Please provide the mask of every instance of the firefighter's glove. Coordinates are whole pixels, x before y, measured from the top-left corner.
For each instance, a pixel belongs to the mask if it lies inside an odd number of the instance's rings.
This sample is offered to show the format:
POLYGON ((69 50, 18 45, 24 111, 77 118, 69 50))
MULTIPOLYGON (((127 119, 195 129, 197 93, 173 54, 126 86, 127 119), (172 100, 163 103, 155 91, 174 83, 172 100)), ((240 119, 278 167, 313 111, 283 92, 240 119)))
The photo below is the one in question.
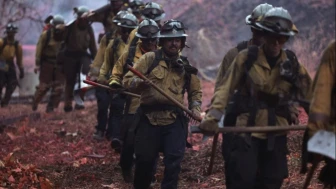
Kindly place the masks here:
POLYGON ((37 74, 40 70, 40 66, 36 66, 34 69, 34 73, 37 74))
POLYGON ((149 82, 137 77, 133 78, 133 79, 131 83, 131 88, 144 89, 148 87, 150 85, 149 82))
POLYGON ((122 87, 121 83, 116 80, 112 80, 109 84, 110 87, 115 88, 122 88, 122 87))
POLYGON ((24 70, 25 69, 21 68, 18 70, 20 71, 19 76, 20 79, 24 78, 24 70))

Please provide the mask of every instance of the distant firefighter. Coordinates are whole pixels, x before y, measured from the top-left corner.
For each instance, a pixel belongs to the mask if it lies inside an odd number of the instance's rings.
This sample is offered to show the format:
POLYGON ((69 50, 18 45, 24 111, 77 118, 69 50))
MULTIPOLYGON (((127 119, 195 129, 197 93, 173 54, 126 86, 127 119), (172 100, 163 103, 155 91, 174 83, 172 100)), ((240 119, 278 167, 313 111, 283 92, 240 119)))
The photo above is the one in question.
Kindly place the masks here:
POLYGON ((18 82, 16 74, 16 69, 14 63, 14 59, 16 59, 16 63, 19 69, 19 77, 21 80, 24 76, 24 70, 22 62, 22 47, 16 39, 15 41, 15 35, 18 31, 18 27, 12 23, 9 23, 6 27, 5 33, 6 35, 4 38, 0 39, 0 93, 1 107, 7 106, 15 89, 18 86, 18 82), (2 97, 2 89, 6 86, 6 91, 3 99, 2 97))
POLYGON ((64 23, 64 18, 60 15, 55 15, 50 23, 51 27, 42 33, 37 44, 36 51, 36 56, 35 58, 36 62, 36 66, 34 70, 35 73, 40 72, 39 78, 40 82, 35 93, 34 99, 32 105, 32 110, 36 110, 40 101, 41 101, 44 95, 51 89, 51 93, 47 107, 45 112, 51 112, 58 107, 63 90, 64 81, 64 77, 61 66, 57 61, 56 57, 61 46, 62 40, 62 31, 56 27, 64 23))

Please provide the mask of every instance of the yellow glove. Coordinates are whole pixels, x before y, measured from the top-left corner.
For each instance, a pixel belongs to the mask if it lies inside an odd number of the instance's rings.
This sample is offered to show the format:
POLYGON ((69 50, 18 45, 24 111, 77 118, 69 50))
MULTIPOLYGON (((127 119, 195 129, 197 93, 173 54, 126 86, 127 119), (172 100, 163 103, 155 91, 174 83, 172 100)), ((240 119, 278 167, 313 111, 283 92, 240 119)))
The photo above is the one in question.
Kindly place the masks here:
POLYGON ((122 87, 121 83, 116 80, 112 80, 109 84, 109 86, 113 87, 114 88, 122 88, 122 87))

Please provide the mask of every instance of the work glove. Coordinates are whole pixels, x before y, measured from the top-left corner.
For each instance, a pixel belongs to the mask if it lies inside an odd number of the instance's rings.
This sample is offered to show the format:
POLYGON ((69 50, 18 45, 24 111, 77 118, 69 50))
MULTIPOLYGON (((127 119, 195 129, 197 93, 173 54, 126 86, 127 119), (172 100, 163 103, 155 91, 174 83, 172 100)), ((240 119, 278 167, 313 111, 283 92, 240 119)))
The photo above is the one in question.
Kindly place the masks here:
POLYGON ((194 116, 196 117, 200 117, 201 119, 201 115, 200 111, 195 108, 194 108, 191 110, 194 116))
POLYGON ((206 132, 204 133, 213 134, 218 133, 219 130, 218 121, 213 118, 212 116, 207 114, 205 118, 204 118, 199 126, 200 129, 204 131, 206 132))
POLYGON ((19 77, 20 79, 24 78, 24 69, 22 68, 19 69, 20 71, 19 77))
POLYGON ((121 83, 116 80, 112 80, 109 84, 110 87, 115 88, 122 88, 122 87, 121 83))
POLYGON ((40 70, 40 66, 36 66, 34 69, 34 73, 37 74, 40 70))

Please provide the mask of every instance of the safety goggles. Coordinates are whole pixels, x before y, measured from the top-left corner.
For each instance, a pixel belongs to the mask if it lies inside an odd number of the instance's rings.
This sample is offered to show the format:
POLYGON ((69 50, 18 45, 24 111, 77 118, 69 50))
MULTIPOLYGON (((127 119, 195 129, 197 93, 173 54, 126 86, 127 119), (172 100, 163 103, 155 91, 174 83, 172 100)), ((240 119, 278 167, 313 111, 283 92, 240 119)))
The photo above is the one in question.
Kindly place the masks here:
POLYGON ((137 26, 137 22, 136 24, 134 21, 126 19, 120 19, 119 22, 121 25, 132 26, 137 26))
POLYGON ((291 24, 286 22, 287 21, 279 21, 275 23, 276 22, 264 20, 263 22, 262 20, 262 25, 278 33, 281 32, 287 32, 291 31, 292 26, 291 24))
POLYGON ((147 35, 149 33, 153 35, 158 33, 159 32, 159 28, 155 26, 151 25, 146 25, 148 26, 144 26, 138 29, 138 33, 140 33, 142 35, 147 35))
POLYGON ((175 21, 168 20, 170 21, 166 21, 163 25, 161 29, 161 31, 169 31, 174 29, 177 30, 183 30, 187 29, 185 28, 183 23, 179 21, 173 20, 175 21))
POLYGON ((158 9, 154 8, 146 8, 142 10, 142 14, 146 16, 147 17, 151 18, 151 16, 154 17, 160 16, 162 13, 162 11, 158 9))

